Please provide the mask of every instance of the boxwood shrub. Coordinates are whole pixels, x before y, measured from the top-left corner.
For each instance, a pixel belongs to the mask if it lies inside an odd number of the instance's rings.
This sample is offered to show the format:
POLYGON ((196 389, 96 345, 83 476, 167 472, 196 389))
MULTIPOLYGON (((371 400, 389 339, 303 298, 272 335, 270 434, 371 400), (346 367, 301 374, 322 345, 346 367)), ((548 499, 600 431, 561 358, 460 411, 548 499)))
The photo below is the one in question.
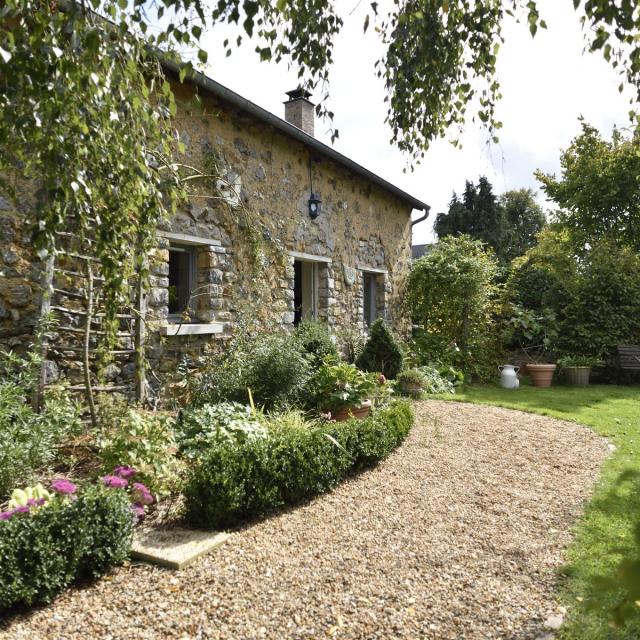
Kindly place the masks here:
POLYGON ((187 520, 194 526, 215 529, 225 528, 261 515, 272 509, 295 503, 333 488, 351 471, 365 468, 388 456, 404 439, 412 426, 414 419, 410 404, 398 400, 379 410, 364 420, 352 420, 309 428, 276 429, 264 437, 239 444, 226 440, 215 443, 191 470, 185 490, 187 520))
POLYGON ((126 492, 99 486, 92 486, 86 488, 76 500, 68 501, 56 497, 47 505, 31 513, 17 515, 8 520, 0 520, 0 611, 19 605, 30 605, 50 602, 55 595, 78 579, 98 577, 127 558, 130 551, 134 522, 130 507, 130 500, 126 492))

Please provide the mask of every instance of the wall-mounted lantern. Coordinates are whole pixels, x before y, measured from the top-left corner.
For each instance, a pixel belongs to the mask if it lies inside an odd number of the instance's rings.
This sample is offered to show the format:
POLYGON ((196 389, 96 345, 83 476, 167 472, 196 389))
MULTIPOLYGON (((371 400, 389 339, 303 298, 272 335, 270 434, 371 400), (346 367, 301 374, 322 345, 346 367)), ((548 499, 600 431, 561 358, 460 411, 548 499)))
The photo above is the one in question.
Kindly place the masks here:
POLYGON ((308 201, 308 205, 309 215, 312 220, 315 220, 319 215, 321 211, 321 205, 322 201, 320 197, 314 193, 313 185, 312 162, 311 156, 309 156, 309 174, 310 192, 310 197, 308 201))
POLYGON ((312 220, 317 218, 320 213, 322 200, 318 196, 312 192, 309 199, 308 203, 309 211, 309 215, 312 220))

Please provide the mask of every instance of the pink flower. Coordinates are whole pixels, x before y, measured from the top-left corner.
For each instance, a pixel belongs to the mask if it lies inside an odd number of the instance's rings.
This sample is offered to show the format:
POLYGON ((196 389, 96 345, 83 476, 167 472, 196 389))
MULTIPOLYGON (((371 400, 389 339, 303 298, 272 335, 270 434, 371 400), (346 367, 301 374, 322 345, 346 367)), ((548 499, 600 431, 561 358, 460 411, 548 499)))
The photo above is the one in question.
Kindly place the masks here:
POLYGON ((128 486, 128 480, 112 475, 107 475, 102 478, 103 483, 107 487, 122 489, 128 486))
POLYGON ((145 507, 141 504, 136 503, 129 506, 131 511, 137 519, 139 519, 143 518, 145 514, 144 508, 145 507))
POLYGON ((386 382, 386 377, 382 374, 380 374, 378 378, 378 384, 380 385, 384 385, 386 382))
POLYGON ((115 467, 113 473, 114 475, 127 480, 134 476, 137 473, 135 469, 125 465, 119 465, 115 467))
POLYGON ((153 503, 154 499, 150 491, 144 484, 140 483, 133 483, 132 497, 134 502, 148 505, 153 503))
POLYGON ((76 485, 67 479, 61 478, 54 480, 51 484, 51 489, 57 493, 64 495, 71 495, 75 493, 77 489, 76 485))
POLYGON ((14 510, 9 510, 11 511, 0 512, 0 521, 5 520, 9 520, 14 514, 14 510))

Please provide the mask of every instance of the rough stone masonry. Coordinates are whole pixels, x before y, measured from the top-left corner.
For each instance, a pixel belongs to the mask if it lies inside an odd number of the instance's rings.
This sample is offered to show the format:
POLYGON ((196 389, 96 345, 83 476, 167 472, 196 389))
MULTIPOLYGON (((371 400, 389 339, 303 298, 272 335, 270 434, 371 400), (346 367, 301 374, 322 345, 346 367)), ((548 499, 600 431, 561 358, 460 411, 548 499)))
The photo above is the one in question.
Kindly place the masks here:
MULTIPOLYGON (((409 329, 401 308, 411 256, 411 203, 258 117, 199 87, 199 103, 194 103, 195 85, 173 83, 179 107, 175 124, 186 150, 182 159, 187 164, 216 171, 216 183, 203 181, 162 232, 157 251, 151 261, 150 288, 148 292, 149 360, 158 373, 174 370, 176 361, 186 354, 197 355, 206 343, 229 334, 242 313, 250 312, 262 321, 291 329, 295 318, 295 260, 302 259, 315 263, 316 318, 326 321, 333 333, 343 327, 365 332, 365 273, 375 289, 375 315, 383 315, 400 334, 409 329), (195 290, 185 323, 216 326, 216 333, 200 328, 197 334, 171 336, 164 328, 177 320, 170 316, 170 248, 186 237, 194 257, 193 284, 195 290), (314 219, 309 216, 308 203, 312 189, 322 199, 320 215, 314 219)), ((42 265, 31 248, 30 232, 33 216, 33 188, 18 188, 15 202, 0 197, 0 347, 21 350, 31 340, 40 305, 42 265)), ((49 377, 79 380, 80 372, 76 358, 51 363, 49 377)), ((110 369, 113 381, 131 380, 134 372, 131 359, 123 359, 110 369)), ((299 105, 290 109, 308 129, 310 115, 299 105)))

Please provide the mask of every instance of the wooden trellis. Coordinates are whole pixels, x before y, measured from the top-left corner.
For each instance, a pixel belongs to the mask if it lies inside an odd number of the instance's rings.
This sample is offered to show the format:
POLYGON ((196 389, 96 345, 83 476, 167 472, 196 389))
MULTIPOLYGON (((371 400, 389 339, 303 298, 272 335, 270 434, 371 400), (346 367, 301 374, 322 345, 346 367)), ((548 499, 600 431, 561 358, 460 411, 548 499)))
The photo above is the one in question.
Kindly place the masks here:
POLYGON ((82 381, 69 385, 66 389, 84 394, 91 423, 96 425, 95 392, 113 393, 118 392, 134 396, 139 401, 145 401, 146 385, 144 361, 145 335, 145 302, 146 294, 142 277, 138 273, 129 283, 130 294, 117 315, 118 327, 115 345, 109 350, 99 352, 100 339, 107 334, 102 322, 105 318, 103 288, 104 280, 101 276, 100 261, 93 255, 94 241, 88 237, 81 237, 68 232, 58 232, 56 236, 56 248, 45 262, 43 273, 43 294, 40 312, 42 317, 50 316, 55 319, 55 326, 51 336, 45 336, 41 344, 43 363, 33 404, 40 406, 43 391, 47 386, 47 360, 54 360, 61 370, 69 369, 69 363, 81 363, 82 381), (134 379, 131 384, 115 384, 97 381, 98 367, 104 354, 114 361, 120 362, 133 361, 135 368, 134 379))

